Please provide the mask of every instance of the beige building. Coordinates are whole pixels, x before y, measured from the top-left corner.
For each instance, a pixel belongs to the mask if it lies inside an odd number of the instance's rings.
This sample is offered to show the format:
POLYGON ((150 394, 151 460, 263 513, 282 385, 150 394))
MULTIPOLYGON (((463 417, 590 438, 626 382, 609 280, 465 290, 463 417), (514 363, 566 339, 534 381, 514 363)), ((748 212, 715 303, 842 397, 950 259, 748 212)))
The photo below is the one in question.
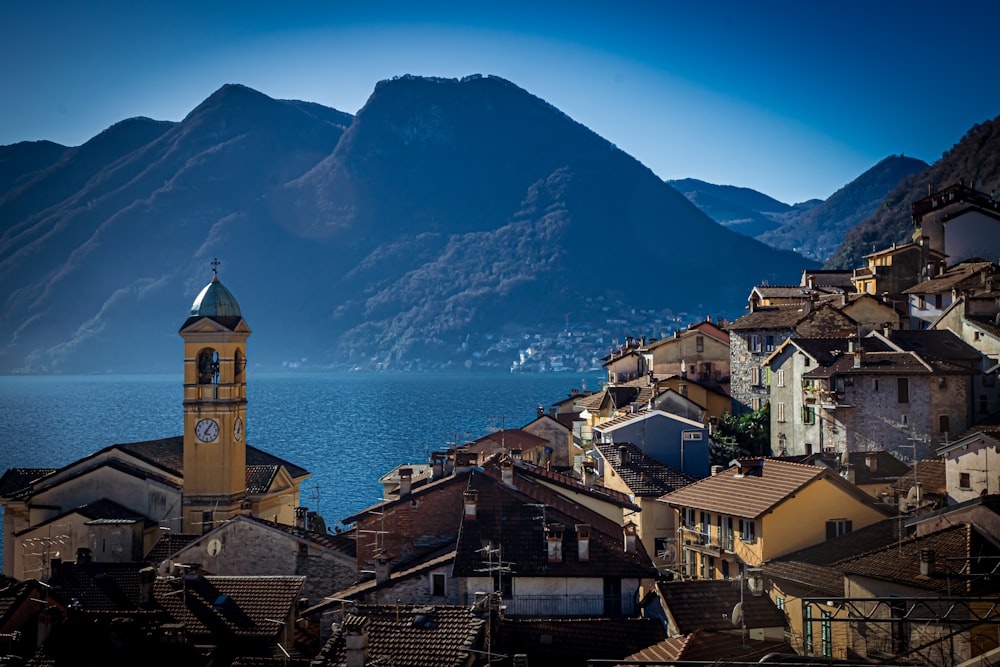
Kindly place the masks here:
POLYGON ((232 294, 215 278, 198 294, 180 331, 184 344, 184 404, 183 435, 150 441, 112 445, 59 469, 20 468, 8 470, 0 480, 0 501, 4 508, 4 573, 19 578, 46 576, 53 561, 73 555, 80 548, 90 549, 96 561, 124 562, 141 559, 166 531, 200 534, 241 513, 287 524, 294 524, 300 485, 310 474, 305 469, 246 444, 246 339, 251 333, 232 294))

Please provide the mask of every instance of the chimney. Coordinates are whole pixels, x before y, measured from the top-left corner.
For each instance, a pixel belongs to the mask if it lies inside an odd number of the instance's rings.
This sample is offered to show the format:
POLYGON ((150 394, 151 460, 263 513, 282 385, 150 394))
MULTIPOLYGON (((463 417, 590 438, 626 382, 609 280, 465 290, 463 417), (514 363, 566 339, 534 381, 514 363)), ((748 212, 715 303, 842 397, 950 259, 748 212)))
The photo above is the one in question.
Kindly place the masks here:
POLYGON ((413 471, 411 467, 399 468, 399 484, 398 495, 400 499, 407 496, 411 493, 412 483, 412 477, 413 471))
POLYGON ((545 415, 545 410, 543 406, 537 406, 536 411, 536 415, 539 419, 545 415))
POLYGON ((140 585, 139 596, 139 606, 143 609, 151 609, 154 605, 154 597, 153 590, 156 577, 156 570, 152 567, 145 567, 138 571, 140 585))
POLYGON ((624 536, 624 549, 626 553, 636 553, 637 533, 637 527, 635 523, 630 520, 623 526, 624 536))
POLYGON ((576 527, 578 550, 578 557, 579 561, 584 562, 589 561, 589 545, 591 526, 588 524, 577 524, 576 527))
POLYGON ((626 445, 619 445, 618 452, 619 464, 623 465, 630 463, 630 451, 626 445))
POLYGON ((807 277, 807 288, 811 290, 814 289, 815 278, 812 274, 807 277))
POLYGON ((545 535, 547 544, 548 558, 548 562, 553 563, 557 563, 562 562, 563 558, 562 554, 563 534, 564 528, 562 524, 550 524, 545 527, 545 535))
POLYGON ((550 407, 549 410, 549 416, 553 418, 556 418, 558 414, 558 408, 554 407, 550 407))
POLYGON ((477 465, 478 458, 476 452, 460 451, 455 452, 455 474, 461 474, 469 472, 477 465))
POLYGON ((345 632, 346 646, 346 667, 367 667, 368 663, 368 635, 367 618, 363 618, 359 620, 352 619, 345 622, 343 627, 345 632))
POLYGON ((431 454, 432 476, 432 480, 439 480, 445 476, 447 458, 447 453, 443 452, 434 452, 431 454))
POLYGON ((463 493, 464 503, 464 520, 475 520, 477 515, 477 509, 478 491, 474 490, 468 490, 463 493))
POLYGON ((877 470, 877 456, 874 454, 868 454, 865 458, 865 464, 869 471, 870 472, 875 473, 877 470))
POLYGON ((93 559, 91 549, 84 547, 78 547, 76 554, 76 564, 87 564, 92 563, 93 559))
POLYGON ((375 576, 377 585, 384 583, 389 580, 391 573, 391 559, 384 549, 380 549, 375 555, 374 561, 375 565, 375 576))
POLYGON ((514 478, 513 463, 509 458, 505 458, 500 464, 501 477, 504 485, 513 488, 515 487, 514 478))
POLYGON ((711 476, 717 476, 725 467, 721 465, 711 465, 710 472, 711 476))
POLYGON ((300 506, 294 508, 295 520, 295 526, 300 529, 304 530, 307 528, 306 524, 306 520, 308 508, 300 506))
POLYGON ((859 341, 854 345, 853 354, 853 368, 857 369, 861 368, 863 364, 864 354, 864 350, 859 341))
POLYGON ((589 460, 581 462, 582 478, 583 485, 592 486, 596 481, 596 467, 593 461, 589 460))
POLYGON ((935 573, 936 557, 935 551, 931 549, 924 549, 920 551, 920 572, 921 576, 930 577, 935 573))

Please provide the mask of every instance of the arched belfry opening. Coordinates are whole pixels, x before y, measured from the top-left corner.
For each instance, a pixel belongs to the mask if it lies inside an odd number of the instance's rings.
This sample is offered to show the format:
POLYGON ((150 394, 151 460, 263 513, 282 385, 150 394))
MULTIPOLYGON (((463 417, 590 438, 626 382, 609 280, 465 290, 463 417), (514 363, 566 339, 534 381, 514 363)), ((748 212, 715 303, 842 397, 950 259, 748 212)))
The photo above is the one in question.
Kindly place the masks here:
POLYGON ((219 374, 219 355, 218 351, 212 348, 205 348, 199 351, 197 359, 198 380, 198 384, 218 384, 220 379, 219 374))

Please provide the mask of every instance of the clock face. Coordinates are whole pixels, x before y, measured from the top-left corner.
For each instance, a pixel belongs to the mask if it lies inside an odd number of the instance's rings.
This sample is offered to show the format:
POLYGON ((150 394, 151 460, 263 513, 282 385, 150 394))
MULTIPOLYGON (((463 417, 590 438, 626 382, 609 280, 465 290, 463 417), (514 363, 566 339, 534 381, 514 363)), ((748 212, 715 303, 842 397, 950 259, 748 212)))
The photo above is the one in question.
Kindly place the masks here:
POLYGON ((243 434, 244 426, 242 419, 239 417, 237 417, 234 423, 234 436, 236 440, 241 440, 243 434))
POLYGON ((217 422, 212 419, 203 419, 196 423, 195 433, 199 440, 203 442, 212 442, 217 439, 219 432, 219 427, 217 422))

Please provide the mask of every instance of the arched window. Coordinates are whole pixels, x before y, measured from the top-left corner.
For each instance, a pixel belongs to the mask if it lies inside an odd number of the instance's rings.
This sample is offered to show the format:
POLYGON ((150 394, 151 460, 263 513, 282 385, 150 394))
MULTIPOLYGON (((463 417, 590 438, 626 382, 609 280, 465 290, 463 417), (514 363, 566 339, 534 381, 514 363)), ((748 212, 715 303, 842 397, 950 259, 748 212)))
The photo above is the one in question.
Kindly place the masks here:
POLYGON ((198 355, 198 384, 219 384, 219 355, 217 351, 211 348, 207 348, 200 351, 198 355))
POLYGON ((246 366, 246 358, 241 349, 236 349, 234 356, 234 382, 241 383, 245 381, 244 377, 244 373, 246 366))

